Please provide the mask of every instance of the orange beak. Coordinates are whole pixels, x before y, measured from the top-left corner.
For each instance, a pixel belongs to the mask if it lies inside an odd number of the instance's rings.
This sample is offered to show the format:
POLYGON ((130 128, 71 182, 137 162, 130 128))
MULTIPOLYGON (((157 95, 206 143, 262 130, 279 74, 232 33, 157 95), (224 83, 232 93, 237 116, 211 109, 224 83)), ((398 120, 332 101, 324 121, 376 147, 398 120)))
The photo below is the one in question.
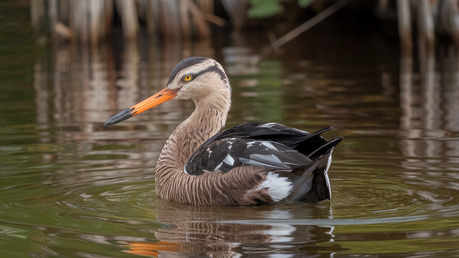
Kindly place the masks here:
POLYGON ((162 90, 154 95, 131 107, 120 112, 107 120, 104 124, 105 127, 118 123, 143 112, 173 98, 177 95, 177 90, 172 90, 167 87, 162 90))

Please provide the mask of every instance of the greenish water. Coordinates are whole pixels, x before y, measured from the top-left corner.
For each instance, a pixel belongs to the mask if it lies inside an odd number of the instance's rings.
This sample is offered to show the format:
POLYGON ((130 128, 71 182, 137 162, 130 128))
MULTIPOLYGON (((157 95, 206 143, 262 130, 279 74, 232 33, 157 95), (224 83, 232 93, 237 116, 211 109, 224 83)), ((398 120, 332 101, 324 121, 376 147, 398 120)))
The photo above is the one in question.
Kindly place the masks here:
POLYGON ((430 58, 400 59, 396 42, 388 41, 368 31, 355 32, 341 28, 332 31, 314 30, 288 45, 279 55, 260 55, 265 37, 258 35, 243 35, 241 40, 229 40, 221 46, 204 43, 185 45, 156 45, 146 42, 114 49, 109 46, 92 49, 65 47, 36 47, 29 32, 17 31, 15 25, 2 24, 0 74, 0 257, 44 256, 71 257, 110 257, 148 255, 242 256, 295 255, 338 257, 355 255, 437 257, 459 256, 459 70, 458 59, 445 54, 430 58), (332 200, 314 204, 300 203, 258 207, 196 207, 159 200, 154 193, 154 167, 162 145, 175 126, 190 114, 194 104, 184 101, 172 101, 106 130, 101 124, 117 111, 128 107, 162 89, 172 69, 179 60, 190 55, 216 57, 228 71, 233 90, 233 105, 227 125, 231 126, 246 121, 274 121, 310 131, 332 124, 336 127, 327 137, 342 135, 346 139, 336 148, 331 169, 332 200))

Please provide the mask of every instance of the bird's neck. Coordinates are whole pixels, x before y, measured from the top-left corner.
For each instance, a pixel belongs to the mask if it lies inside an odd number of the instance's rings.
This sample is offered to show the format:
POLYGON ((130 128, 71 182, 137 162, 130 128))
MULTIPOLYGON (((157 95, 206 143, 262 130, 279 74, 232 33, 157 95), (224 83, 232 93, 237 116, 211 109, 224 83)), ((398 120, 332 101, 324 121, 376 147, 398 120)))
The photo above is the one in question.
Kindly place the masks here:
POLYGON ((214 98, 209 97, 205 99, 195 100, 196 107, 193 113, 175 129, 164 145, 156 166, 156 181, 157 187, 174 180, 170 180, 174 174, 186 175, 183 170, 186 163, 193 153, 208 139, 220 131, 224 127, 230 106, 230 93, 227 95, 220 95, 214 98))

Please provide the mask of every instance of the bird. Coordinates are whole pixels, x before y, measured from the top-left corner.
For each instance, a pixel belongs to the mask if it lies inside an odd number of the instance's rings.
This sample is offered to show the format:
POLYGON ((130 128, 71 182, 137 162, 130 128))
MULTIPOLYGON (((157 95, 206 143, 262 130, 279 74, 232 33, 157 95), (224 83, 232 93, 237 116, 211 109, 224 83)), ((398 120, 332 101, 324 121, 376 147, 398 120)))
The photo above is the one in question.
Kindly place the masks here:
POLYGON ((155 190, 157 196, 170 201, 199 206, 216 205, 248 206, 298 202, 317 202, 331 199, 331 188, 328 173, 334 148, 343 139, 340 135, 327 141, 320 135, 330 130, 331 126, 311 133, 274 122, 247 122, 222 131, 225 125, 231 104, 231 88, 227 74, 220 63, 209 57, 189 57, 178 63, 173 70, 164 89, 144 100, 114 115, 104 123, 105 127, 121 122, 171 99, 194 100, 195 108, 191 115, 178 125, 166 141, 157 161, 155 173, 155 190))

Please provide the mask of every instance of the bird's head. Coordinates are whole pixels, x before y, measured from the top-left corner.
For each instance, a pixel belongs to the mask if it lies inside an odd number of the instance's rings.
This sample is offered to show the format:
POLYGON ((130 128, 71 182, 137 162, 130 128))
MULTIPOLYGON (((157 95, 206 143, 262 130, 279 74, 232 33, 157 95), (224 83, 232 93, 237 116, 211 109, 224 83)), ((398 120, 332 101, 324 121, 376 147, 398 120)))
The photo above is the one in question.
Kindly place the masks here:
POLYGON ((139 103, 129 108, 124 110, 107 120, 104 124, 105 127, 118 123, 160 104, 174 98, 179 99, 192 99, 197 102, 203 99, 210 99, 223 96, 229 98, 231 90, 226 74, 222 66, 216 61, 210 58, 204 57, 190 57, 179 62, 172 72, 166 87, 159 92, 139 103))

